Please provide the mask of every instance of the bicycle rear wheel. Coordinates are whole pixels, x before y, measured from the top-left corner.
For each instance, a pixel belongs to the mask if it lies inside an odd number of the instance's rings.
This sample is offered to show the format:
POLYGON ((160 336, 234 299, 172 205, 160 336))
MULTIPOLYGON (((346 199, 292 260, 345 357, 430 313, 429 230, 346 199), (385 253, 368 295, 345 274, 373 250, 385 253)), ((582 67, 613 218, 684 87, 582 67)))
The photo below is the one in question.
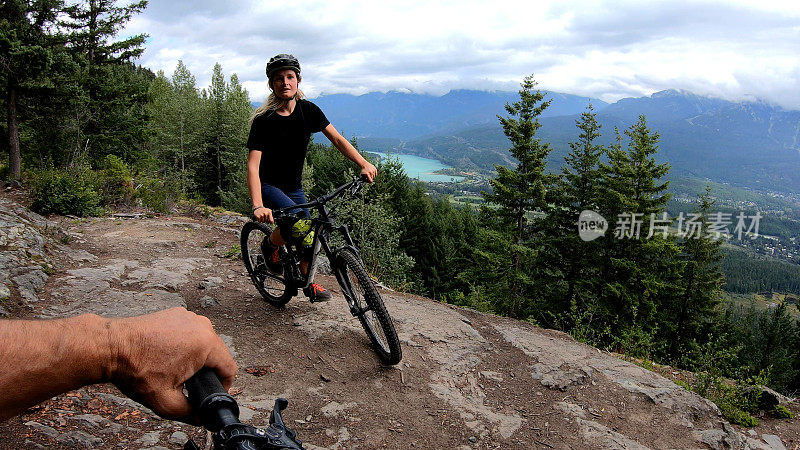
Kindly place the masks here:
POLYGON ((359 257, 349 248, 342 248, 336 254, 336 266, 335 273, 345 295, 349 295, 357 308, 364 313, 357 315, 373 346, 375 351, 383 363, 391 365, 397 364, 402 359, 402 353, 398 337, 393 322, 375 285, 363 265, 359 257))
POLYGON ((253 283, 265 301, 277 307, 285 305, 294 295, 293 290, 282 275, 271 272, 265 264, 265 256, 261 252, 261 242, 273 232, 269 226, 256 222, 248 222, 243 227, 240 239, 240 243, 243 261, 253 283))

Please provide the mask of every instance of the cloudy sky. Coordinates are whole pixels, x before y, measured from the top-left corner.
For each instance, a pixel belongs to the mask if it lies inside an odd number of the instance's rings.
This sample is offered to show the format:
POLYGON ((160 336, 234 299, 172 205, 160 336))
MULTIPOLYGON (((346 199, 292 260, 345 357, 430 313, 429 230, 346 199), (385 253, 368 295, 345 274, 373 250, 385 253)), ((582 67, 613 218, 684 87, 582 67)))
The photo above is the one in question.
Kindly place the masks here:
POLYGON ((237 73, 254 101, 262 101, 268 91, 263 69, 269 56, 286 51, 300 58, 304 77, 301 87, 311 97, 324 94, 397 90, 440 95, 452 89, 516 90, 523 76, 533 73, 541 89, 596 97, 608 101, 674 88, 735 100, 762 99, 792 109, 800 109, 800 2, 763 0, 753 1, 545 1, 401 0, 392 2, 362 1, 151 0, 146 11, 132 20, 123 34, 148 33, 147 50, 138 63, 171 75, 178 60, 183 60, 202 87, 208 85, 213 64, 221 63, 226 74, 237 73))

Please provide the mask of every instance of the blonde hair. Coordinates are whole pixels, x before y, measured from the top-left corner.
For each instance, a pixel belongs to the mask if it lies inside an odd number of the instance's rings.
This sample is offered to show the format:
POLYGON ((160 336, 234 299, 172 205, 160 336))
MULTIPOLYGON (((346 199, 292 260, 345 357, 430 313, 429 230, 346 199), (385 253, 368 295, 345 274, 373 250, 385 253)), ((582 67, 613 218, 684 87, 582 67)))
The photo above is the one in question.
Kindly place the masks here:
MULTIPOLYGON (((250 124, 252 125, 253 120, 257 117, 269 111, 273 111, 285 107, 290 100, 281 99, 275 95, 272 85, 272 81, 270 78, 269 83, 270 93, 265 102, 254 111, 249 120, 250 124)), ((297 100, 304 99, 305 97, 304 93, 300 90, 298 85, 298 89, 293 99, 297 100)), ((298 80, 298 84, 302 80, 299 74, 297 74, 298 80)))

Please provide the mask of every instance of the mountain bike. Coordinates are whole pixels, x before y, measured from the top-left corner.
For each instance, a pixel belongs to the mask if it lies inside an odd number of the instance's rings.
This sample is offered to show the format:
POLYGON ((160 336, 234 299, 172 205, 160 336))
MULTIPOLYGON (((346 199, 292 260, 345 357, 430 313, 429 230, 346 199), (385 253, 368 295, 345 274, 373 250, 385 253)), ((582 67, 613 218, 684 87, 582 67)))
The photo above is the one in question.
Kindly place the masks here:
MULTIPOLYGON (((241 423, 238 418, 239 410, 237 401, 224 390, 217 375, 211 369, 203 368, 185 382, 185 386, 189 401, 201 426, 212 432, 214 450, 277 450, 281 449, 304 450, 302 443, 297 437, 295 432, 284 424, 281 413, 289 405, 285 398, 277 398, 270 416, 268 429, 260 429, 241 423)), ((190 439, 184 444, 184 450, 200 450, 197 444, 190 439)))
POLYGON ((331 270, 339 283, 352 315, 358 318, 371 341, 375 351, 383 363, 390 365, 397 364, 403 356, 394 325, 375 283, 366 270, 357 247, 346 225, 339 225, 334 222, 332 212, 327 205, 332 199, 346 195, 355 196, 368 181, 362 176, 340 186, 333 191, 310 202, 273 210, 273 217, 277 225, 290 226, 301 217, 296 211, 304 208, 317 210, 316 218, 310 219, 309 234, 313 230, 313 241, 306 273, 300 267, 304 251, 301 243, 288 243, 278 249, 282 268, 277 271, 271 271, 261 250, 262 242, 274 231, 272 226, 252 220, 244 225, 241 234, 241 249, 243 261, 253 283, 265 301, 277 307, 283 306, 302 289, 313 283, 319 260, 317 256, 322 248, 330 262, 331 270), (333 246, 331 239, 335 234, 341 237, 333 246))

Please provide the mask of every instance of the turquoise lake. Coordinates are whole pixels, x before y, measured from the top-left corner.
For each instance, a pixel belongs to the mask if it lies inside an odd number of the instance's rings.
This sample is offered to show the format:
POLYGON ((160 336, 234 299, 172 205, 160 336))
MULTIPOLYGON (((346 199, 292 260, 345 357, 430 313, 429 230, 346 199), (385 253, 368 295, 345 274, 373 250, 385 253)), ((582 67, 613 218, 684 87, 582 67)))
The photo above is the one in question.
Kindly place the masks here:
POLYGON ((401 154, 379 154, 384 158, 389 157, 397 159, 401 162, 406 173, 411 178, 418 179, 425 182, 453 182, 462 181, 465 177, 436 174, 434 172, 441 169, 450 168, 450 166, 444 165, 440 161, 411 155, 401 154))

